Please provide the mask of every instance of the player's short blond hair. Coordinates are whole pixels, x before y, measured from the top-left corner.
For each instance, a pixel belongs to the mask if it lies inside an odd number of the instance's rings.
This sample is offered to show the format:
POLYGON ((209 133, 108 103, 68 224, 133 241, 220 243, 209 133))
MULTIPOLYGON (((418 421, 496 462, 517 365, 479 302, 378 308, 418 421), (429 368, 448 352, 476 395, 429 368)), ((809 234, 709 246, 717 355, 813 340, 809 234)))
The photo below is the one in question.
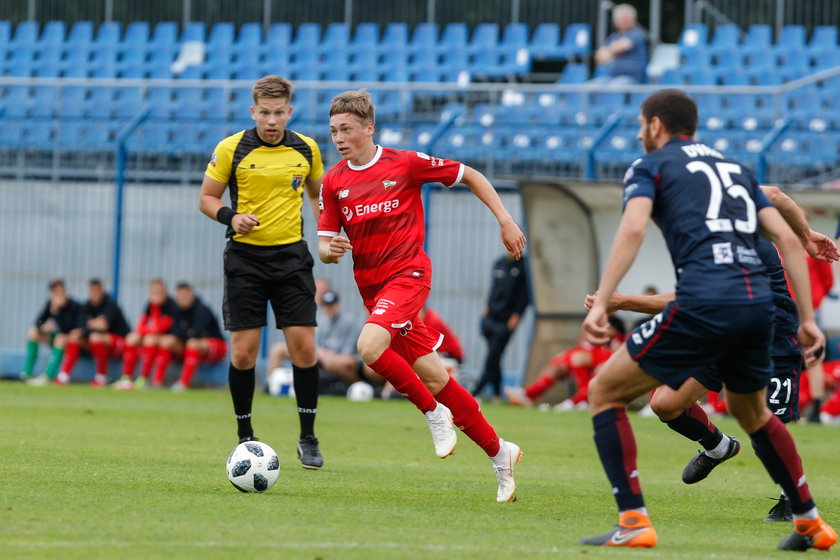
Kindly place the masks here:
POLYGON ((252 93, 254 104, 257 104, 260 98, 277 99, 285 99, 290 102, 293 89, 292 83, 280 76, 276 75, 270 75, 259 79, 254 84, 252 88, 252 93))
POLYGON ((371 99, 370 95, 365 89, 343 92, 333 98, 330 106, 329 115, 331 117, 338 114, 350 113, 357 117, 363 125, 370 123, 375 123, 375 107, 371 99))

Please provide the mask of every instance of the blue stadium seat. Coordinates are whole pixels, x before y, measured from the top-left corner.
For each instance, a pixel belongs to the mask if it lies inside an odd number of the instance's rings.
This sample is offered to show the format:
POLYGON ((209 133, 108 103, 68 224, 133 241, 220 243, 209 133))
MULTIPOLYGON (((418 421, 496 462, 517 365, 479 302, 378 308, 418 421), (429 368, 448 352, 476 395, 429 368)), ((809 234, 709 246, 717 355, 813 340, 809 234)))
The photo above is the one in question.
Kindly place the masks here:
POLYGON ((33 47, 15 47, 12 51, 7 63, 7 68, 11 76, 20 77, 30 77, 34 71, 35 61, 35 51, 33 47))
POLYGON ((319 23, 304 23, 299 25, 296 31, 294 39, 291 45, 293 52, 299 52, 302 50, 316 50, 319 44, 321 37, 321 29, 319 23))
POLYGON ((261 71, 267 75, 271 74, 280 75, 284 75, 288 73, 291 65, 289 54, 286 49, 275 49, 270 52, 267 52, 263 60, 260 65, 261 71))
POLYGON ((567 26, 564 32, 563 42, 561 46, 561 56, 568 58, 581 58, 589 56, 591 49, 591 29, 588 23, 574 23, 567 26))
POLYGON ((38 43, 43 47, 44 46, 56 47, 64 43, 66 34, 66 24, 62 21, 48 21, 45 25, 38 43))
POLYGON ((424 55, 425 56, 435 56, 438 51, 438 26, 434 23, 420 23, 415 27, 411 42, 408 49, 409 54, 416 56, 424 55))
POLYGON ((39 32, 39 24, 35 21, 23 21, 17 25, 14 35, 10 43, 15 48, 21 47, 32 48, 36 45, 39 32))
POLYGON ((558 83, 565 84, 581 84, 585 82, 589 79, 588 66, 582 63, 567 63, 564 68, 561 77, 558 81, 558 83))
POLYGON ((832 50, 823 50, 818 52, 815 56, 814 63, 814 70, 819 71, 835 67, 836 66, 840 66, 840 51, 836 48, 832 50))
POLYGON ((254 48, 258 47, 262 42, 262 24, 254 22, 244 23, 240 28, 239 33, 236 39, 236 45, 241 47, 254 48))
POLYGON ((141 111, 143 104, 143 95, 140 88, 132 87, 124 87, 116 90, 116 96, 114 101, 115 117, 129 118, 133 117, 141 111))
POLYGON ((437 52, 443 52, 450 49, 467 49, 468 41, 468 29, 466 23, 449 23, 444 29, 441 35, 439 44, 437 46, 437 52))
POLYGON ((738 49, 741 31, 737 25, 733 24, 721 24, 716 27, 709 46, 709 52, 713 55, 725 55, 738 49))
POLYGON ((683 68, 688 71, 708 71, 711 65, 712 61, 710 53, 703 49, 697 49, 693 50, 687 51, 683 58, 683 68))
POLYGON ((52 149, 53 141, 55 137, 55 126, 51 123, 49 119, 28 119, 22 128, 23 146, 28 149, 45 151, 52 149))
POLYGON ((349 70, 350 63, 348 50, 345 48, 337 48, 325 51, 322 62, 318 65, 326 78, 336 82, 338 74, 349 74, 349 70))
MULTIPOLYGON (((353 68, 350 72, 350 78, 352 81, 363 82, 379 82, 379 71, 374 67, 353 68)), ((377 113, 379 113, 379 109, 377 106, 377 113)))
POLYGON ((0 44, 6 44, 10 42, 12 33, 11 32, 12 28, 11 23, 7 20, 0 20, 0 44))
POLYGON ((106 48, 115 48, 121 40, 121 23, 114 21, 106 21, 101 24, 95 39, 94 44, 97 49, 106 48))
POLYGON ((93 23, 90 21, 78 21, 73 24, 69 35, 65 43, 65 46, 68 50, 90 45, 93 41, 93 23))
POLYGON ((683 71, 676 69, 667 69, 660 77, 657 84, 663 86, 667 85, 671 86, 676 85, 683 85, 687 83, 687 77, 683 71))
POLYGON ((292 39, 292 26, 288 23, 275 23, 270 26, 266 42, 271 45, 287 48, 290 44, 292 39))
POLYGON ((505 26, 501 40, 498 45, 500 49, 508 49, 513 50, 521 48, 527 48, 529 41, 529 32, 527 24, 521 23, 510 23, 505 26))
POLYGON ((364 50, 376 50, 379 46, 379 26, 377 23, 366 22, 357 24, 351 44, 355 54, 364 50))
POLYGON ((174 110, 174 97, 172 88, 153 87, 148 90, 143 108, 149 109, 149 119, 162 119, 167 120, 171 117, 174 110))
POLYGON ((379 54, 376 49, 360 49, 353 52, 351 58, 351 65, 354 69, 365 68, 376 68, 379 64, 379 54))
POLYGON ((827 51, 835 51, 838 46, 838 30, 836 26, 827 26, 818 26, 814 28, 810 43, 808 43, 808 50, 814 52, 827 51))
POLYGON ((384 30, 380 46, 381 51, 384 53, 389 51, 405 49, 408 47, 409 39, 408 26, 404 23, 389 23, 384 30))
POLYGON ((679 50, 681 54, 685 55, 690 52, 697 50, 703 50, 707 48, 708 32, 707 25, 700 23, 692 23, 685 26, 682 31, 678 40, 679 50))
POLYGON ((761 53, 765 54, 772 50, 772 28, 766 24, 752 24, 748 29, 741 47, 742 51, 748 54, 753 53, 761 53))
POLYGON ((783 26, 776 42, 776 51, 804 50, 806 45, 806 34, 805 27, 801 25, 795 25, 789 24, 783 26))
POLYGON ((149 46, 150 50, 157 48, 174 46, 177 42, 177 23, 170 21, 163 21, 156 24, 149 46))
POLYGON ((61 92, 59 107, 59 115, 63 118, 77 118, 81 117, 85 114, 86 106, 86 100, 89 92, 89 88, 78 86, 66 86, 61 92))
POLYGON ((148 22, 142 21, 135 21, 128 24, 123 42, 123 46, 132 46, 137 45, 145 48, 149 42, 149 36, 150 30, 148 22))
POLYGON ((382 68, 383 72, 391 72, 404 70, 408 67, 409 59, 405 50, 391 50, 383 53, 382 60, 382 68))
POLYGON ((320 43, 321 52, 325 54, 336 49, 346 50, 350 42, 350 31, 346 23, 340 22, 333 22, 328 25, 324 33, 324 37, 320 43))
POLYGON ((488 50, 495 52, 498 46, 499 40, 499 26, 495 23, 481 23, 476 26, 468 46, 468 52, 475 54, 488 50))
POLYGON ((22 86, 9 86, 0 106, 4 108, 3 116, 7 118, 10 117, 12 118, 25 117, 28 111, 30 103, 30 91, 28 87, 22 86))
POLYGON ((180 38, 181 43, 192 41, 205 42, 206 40, 206 27, 204 23, 194 21, 187 24, 184 28, 180 38))
POLYGON ((558 24, 554 23, 542 23, 537 26, 530 44, 530 53, 537 59, 550 59, 561 58, 562 54, 562 50, 560 44, 560 28, 558 24))
POLYGON ((491 50, 481 50, 476 52, 470 57, 469 70, 472 75, 484 78, 507 77, 506 69, 500 65, 500 60, 498 52, 495 48, 491 50))
POLYGON ((234 43, 235 29, 233 24, 229 22, 218 22, 213 27, 207 42, 209 46, 217 45, 222 46, 232 47, 234 43))

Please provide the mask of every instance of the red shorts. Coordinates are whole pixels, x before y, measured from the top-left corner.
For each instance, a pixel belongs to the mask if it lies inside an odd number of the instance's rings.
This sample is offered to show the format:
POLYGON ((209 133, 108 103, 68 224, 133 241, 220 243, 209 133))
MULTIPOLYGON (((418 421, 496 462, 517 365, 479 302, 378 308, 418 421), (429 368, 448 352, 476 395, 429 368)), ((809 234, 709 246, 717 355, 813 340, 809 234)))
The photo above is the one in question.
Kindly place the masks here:
POLYGON ((227 355, 227 343, 224 339, 214 338, 205 338, 208 345, 206 354, 202 358, 202 362, 212 363, 216 363, 224 360, 227 355))
POLYGON ((430 287, 426 284, 407 278, 400 278, 387 284, 377 295, 376 300, 364 302, 370 314, 367 323, 376 324, 390 331, 392 336, 391 349, 411 364, 421 357, 435 351, 443 341, 443 335, 426 326, 418 314, 428 298, 430 287))

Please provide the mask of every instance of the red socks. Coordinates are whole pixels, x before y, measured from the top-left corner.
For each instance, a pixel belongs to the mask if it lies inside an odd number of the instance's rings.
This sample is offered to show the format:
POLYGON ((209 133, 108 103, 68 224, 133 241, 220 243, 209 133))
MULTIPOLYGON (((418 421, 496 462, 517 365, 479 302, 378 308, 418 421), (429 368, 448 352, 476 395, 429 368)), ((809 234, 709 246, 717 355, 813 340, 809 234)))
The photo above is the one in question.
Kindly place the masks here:
POLYGON ((155 361, 155 370, 152 379, 152 383, 155 385, 159 385, 163 384, 167 370, 172 358, 172 354, 170 350, 165 348, 161 348, 157 350, 157 355, 155 361))
POLYGON ((108 361, 109 355, 108 348, 101 342, 90 342, 89 349, 94 361, 95 369, 95 374, 107 374, 108 370, 108 361))
POLYGON ((452 378, 434 397, 436 400, 449 408, 453 415, 453 422, 490 457, 497 455, 500 448, 499 438, 493 428, 487 421, 481 412, 478 404, 471 394, 452 378))
POLYGON ((68 340, 66 345, 62 363, 59 369, 60 372, 71 373, 78 359, 80 350, 79 344, 72 340, 68 340))
POLYGON ((531 401, 535 401, 544 393, 554 385, 555 381, 554 376, 546 375, 540 377, 525 389, 525 394, 531 401))
POLYGON ((148 379, 154 364, 155 358, 158 348, 152 345, 145 345, 140 349, 141 359, 141 375, 144 379, 148 379))
POLYGON ((200 353, 198 349, 194 348, 185 348, 182 370, 180 379, 180 383, 186 387, 189 387, 192 379, 197 369, 200 362, 200 353))
POLYGON ((137 346, 126 345, 123 354, 123 370, 122 375, 129 378, 133 377, 135 368, 140 352, 140 348, 137 346))
POLYGON ((368 366, 393 385, 395 389, 403 395, 423 413, 430 412, 436 408, 435 398, 404 359, 388 347, 379 358, 368 366))

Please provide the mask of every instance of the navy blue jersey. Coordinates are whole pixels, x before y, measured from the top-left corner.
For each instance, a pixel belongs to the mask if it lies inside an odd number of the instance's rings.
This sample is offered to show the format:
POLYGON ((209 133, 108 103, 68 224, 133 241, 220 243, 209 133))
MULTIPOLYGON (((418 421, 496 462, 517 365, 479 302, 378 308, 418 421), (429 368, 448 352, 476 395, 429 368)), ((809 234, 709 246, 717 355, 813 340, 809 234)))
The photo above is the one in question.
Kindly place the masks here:
POLYGON ((671 255, 677 277, 676 300, 679 304, 720 305, 738 305, 772 301, 770 281, 756 249, 759 240, 757 211, 772 205, 763 193, 751 172, 736 162, 717 151, 691 139, 676 137, 664 146, 635 161, 625 175, 624 204, 634 197, 647 197, 653 200, 652 218, 662 232, 671 255))
POLYGON ((783 266, 776 247, 766 239, 760 236, 757 248, 758 254, 765 266, 770 278, 775 310, 774 319, 774 338, 771 352, 774 358, 785 357, 797 357, 802 353, 796 338, 799 325, 797 309, 789 290, 783 266))

